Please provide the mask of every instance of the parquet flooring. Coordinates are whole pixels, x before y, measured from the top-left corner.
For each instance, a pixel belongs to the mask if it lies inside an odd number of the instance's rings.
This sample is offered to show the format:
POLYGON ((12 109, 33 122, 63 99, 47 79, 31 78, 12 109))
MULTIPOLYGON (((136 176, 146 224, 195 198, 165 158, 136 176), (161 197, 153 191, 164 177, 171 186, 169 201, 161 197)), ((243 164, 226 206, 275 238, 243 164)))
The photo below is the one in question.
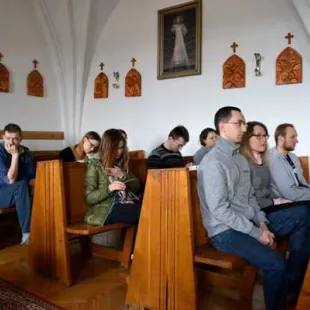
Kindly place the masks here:
MULTIPOLYGON (((0 220, 0 277, 28 291, 67 310, 123 310, 127 308, 124 304, 127 284, 126 281, 127 271, 120 267, 119 263, 114 262, 101 258, 95 257, 87 261, 84 260, 80 254, 78 245, 72 245, 72 251, 73 273, 76 278, 74 285, 68 288, 56 281, 50 281, 38 275, 32 274, 27 265, 27 246, 13 245, 20 240, 20 234, 18 228, 5 224, 0 220), (8 242, 12 245, 8 247, 8 242), (3 234, 5 230, 7 234, 3 234), (8 237, 8 230, 10 233, 8 237)), ((199 310, 205 309, 212 310, 259 310, 264 309, 261 285, 257 285, 253 299, 253 306, 243 301, 239 300, 237 295, 230 291, 226 291, 217 289, 212 289, 201 286, 199 289, 200 303, 199 310)))

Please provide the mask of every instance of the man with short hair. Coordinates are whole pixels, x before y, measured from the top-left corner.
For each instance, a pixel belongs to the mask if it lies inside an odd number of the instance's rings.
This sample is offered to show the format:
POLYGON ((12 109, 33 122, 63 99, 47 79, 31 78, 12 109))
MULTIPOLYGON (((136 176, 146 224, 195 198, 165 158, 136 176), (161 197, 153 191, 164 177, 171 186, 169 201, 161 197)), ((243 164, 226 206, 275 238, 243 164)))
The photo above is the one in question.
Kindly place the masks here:
POLYGON ((151 152, 148 158, 148 169, 156 169, 175 168, 179 168, 184 166, 182 160, 182 156, 180 151, 185 145, 189 140, 189 135, 188 131, 185 127, 180 125, 171 130, 166 141, 151 152))
POLYGON ((298 143, 297 132, 292 124, 285 123, 278 126, 275 131, 275 137, 276 147, 270 150, 270 159, 269 168, 271 176, 271 183, 273 192, 282 197, 294 201, 299 201, 310 200, 310 188, 303 176, 303 172, 298 157, 291 151, 294 151, 297 143, 298 143))
POLYGON ((282 219, 269 222, 257 203, 254 189, 251 183, 250 167, 248 161, 239 151, 239 145, 246 128, 245 118, 238 107, 223 107, 216 112, 215 119, 215 127, 219 134, 216 146, 202 159, 198 171, 198 191, 202 214, 203 224, 207 231, 212 244, 218 251, 239 255, 263 271, 263 285, 266 310, 279 310, 284 308, 286 293, 293 294, 299 293, 310 252, 310 244, 307 240, 310 234, 310 224, 307 207, 303 209, 304 213, 296 213, 295 217, 290 218, 283 215, 282 219), (290 236, 292 244, 288 265, 282 256, 274 250, 275 245, 274 234, 278 234, 282 236, 290 236))
POLYGON ((0 143, 0 208, 8 208, 14 206, 16 206, 18 217, 22 232, 22 244, 27 244, 29 240, 30 232, 31 203, 29 191, 29 181, 35 177, 35 165, 28 148, 20 144, 22 139, 22 132, 19 126, 11 123, 6 126, 3 131, 3 143, 0 143))

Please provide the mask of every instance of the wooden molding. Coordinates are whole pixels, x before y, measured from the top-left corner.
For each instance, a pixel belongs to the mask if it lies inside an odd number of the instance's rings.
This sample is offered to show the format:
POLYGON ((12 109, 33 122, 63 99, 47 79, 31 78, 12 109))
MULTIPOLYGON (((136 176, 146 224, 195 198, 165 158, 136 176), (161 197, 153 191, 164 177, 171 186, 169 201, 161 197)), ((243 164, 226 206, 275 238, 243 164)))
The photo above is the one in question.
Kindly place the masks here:
MULTIPOLYGON (((23 130, 22 135, 23 140, 64 140, 64 132, 62 131, 24 131, 23 130)), ((2 137, 3 133, 3 130, 0 130, 0 134, 2 137)))

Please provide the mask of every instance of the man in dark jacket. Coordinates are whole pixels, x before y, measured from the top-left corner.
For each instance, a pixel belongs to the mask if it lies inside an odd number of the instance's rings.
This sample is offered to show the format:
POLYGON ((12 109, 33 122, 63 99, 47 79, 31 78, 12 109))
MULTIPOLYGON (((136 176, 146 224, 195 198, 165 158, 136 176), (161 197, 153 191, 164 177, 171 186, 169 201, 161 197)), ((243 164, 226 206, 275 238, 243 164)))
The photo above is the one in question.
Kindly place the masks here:
POLYGON ((27 244, 29 240, 30 232, 31 203, 29 191, 29 183, 35 176, 35 165, 28 148, 20 144, 22 139, 22 132, 20 127, 15 124, 8 124, 3 131, 3 143, 0 143, 0 208, 8 208, 14 206, 16 207, 18 217, 22 232, 22 244, 27 244))

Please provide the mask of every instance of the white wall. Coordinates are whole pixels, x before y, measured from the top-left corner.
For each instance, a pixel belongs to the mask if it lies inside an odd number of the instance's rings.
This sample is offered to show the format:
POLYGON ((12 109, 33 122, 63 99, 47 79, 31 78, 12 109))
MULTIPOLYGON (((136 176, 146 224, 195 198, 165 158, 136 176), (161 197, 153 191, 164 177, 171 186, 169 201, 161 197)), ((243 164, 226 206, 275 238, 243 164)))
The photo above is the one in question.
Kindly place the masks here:
MULTIPOLYGON (((22 0, 0 0, 0 52, 4 55, 3 62, 9 70, 11 74, 11 86, 10 93, 0 93, 0 128, 2 128, 8 123, 13 122, 19 124, 23 130, 31 130, 62 131, 62 124, 59 100, 57 94, 57 89, 56 80, 46 43, 45 38, 31 2, 22 0), (32 61, 36 58, 39 62, 39 69, 45 81, 45 94, 44 99, 26 95, 26 82, 27 76, 33 67, 32 61)), ((24 144, 35 150, 44 149, 61 149, 64 143, 57 141, 25 141, 24 144)))
POLYGON ((175 0, 121 0, 105 26, 94 57, 86 93, 82 125, 82 132, 93 129, 101 133, 108 128, 115 127, 124 128, 129 134, 130 149, 142 149, 149 151, 163 141, 168 133, 175 125, 183 124, 190 130, 191 141, 183 150, 184 155, 193 154, 198 147, 198 135, 204 127, 213 126, 213 116, 218 108, 225 105, 235 105, 241 108, 248 120, 256 120, 264 122, 272 133, 278 124, 284 122, 294 123, 299 133, 300 142, 296 153, 310 155, 310 144, 308 140, 310 72, 310 39, 293 5, 290 0, 264 0, 258 1, 250 0, 237 0, 228 2, 224 0, 203 0, 202 75, 157 81, 157 10, 184 2, 175 0), (304 82, 297 85, 275 86, 275 60, 280 51, 287 46, 284 36, 291 31, 295 36, 292 46, 304 56, 304 82), (230 44, 234 41, 239 44, 238 54, 244 59, 247 65, 247 85, 244 89, 222 90, 222 64, 231 54, 230 44), (108 99, 93 99, 93 80, 99 72, 98 65, 102 60, 105 64, 105 70, 112 84, 112 72, 118 70, 121 75, 122 87, 118 90, 111 88, 108 99), (143 76, 142 97, 132 98, 124 98, 124 76, 131 66, 130 59, 134 56, 137 60, 136 66, 143 76), (263 77, 254 77, 254 52, 260 52, 264 58, 262 63, 263 77))

